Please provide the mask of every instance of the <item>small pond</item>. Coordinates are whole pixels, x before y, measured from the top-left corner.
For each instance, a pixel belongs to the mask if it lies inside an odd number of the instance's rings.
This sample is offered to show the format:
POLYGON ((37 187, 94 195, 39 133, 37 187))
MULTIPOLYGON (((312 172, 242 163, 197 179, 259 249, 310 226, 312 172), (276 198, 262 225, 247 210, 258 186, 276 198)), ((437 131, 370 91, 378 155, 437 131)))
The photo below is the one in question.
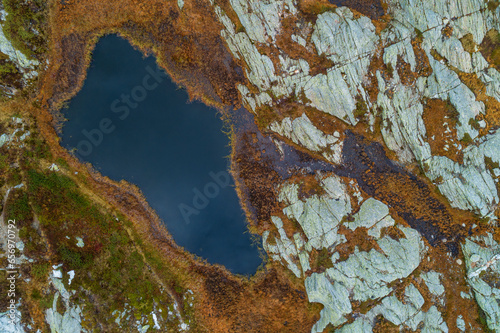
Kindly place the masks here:
POLYGON ((64 113, 67 120, 64 125, 62 135, 62 145, 71 150, 82 160, 90 163, 104 175, 116 181, 124 179, 138 186, 142 191, 150 204, 164 222, 176 242, 187 250, 214 263, 222 264, 234 273, 253 274, 262 262, 257 245, 253 243, 246 226, 246 219, 235 190, 233 178, 228 174, 230 148, 228 136, 223 132, 223 123, 216 111, 198 102, 188 103, 188 94, 183 90, 178 88, 163 71, 158 68, 153 57, 145 57, 125 40, 115 35, 108 35, 99 41, 93 53, 92 63, 82 90, 72 99, 64 113))

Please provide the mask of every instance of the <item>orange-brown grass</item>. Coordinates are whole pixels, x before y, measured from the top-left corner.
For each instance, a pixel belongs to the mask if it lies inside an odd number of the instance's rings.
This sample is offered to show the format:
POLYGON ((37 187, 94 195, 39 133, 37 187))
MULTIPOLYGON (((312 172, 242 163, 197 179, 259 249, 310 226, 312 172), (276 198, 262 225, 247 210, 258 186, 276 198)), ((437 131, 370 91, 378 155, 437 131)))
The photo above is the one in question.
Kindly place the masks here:
POLYGON ((397 63, 396 68, 399 76, 403 85, 409 86, 413 85, 416 81, 418 77, 418 74, 412 71, 411 68, 410 64, 406 63, 402 58, 402 57, 398 55, 397 63))
POLYGON ((304 200, 314 195, 320 196, 326 193, 315 175, 304 175, 298 179, 298 183, 300 184, 299 189, 299 198, 304 200))
POLYGON ((277 200, 278 193, 274 185, 280 183, 281 177, 268 165, 264 161, 260 161, 260 152, 256 149, 255 145, 257 141, 255 134, 250 133, 246 133, 239 141, 237 146, 233 146, 232 169, 236 183, 237 192, 249 219, 249 223, 260 233, 265 230, 272 229, 271 220, 271 214, 281 212, 280 206, 277 200))
POLYGON ((282 268, 277 264, 277 268, 271 268, 267 274, 262 274, 255 279, 254 283, 243 282, 230 277, 225 277, 214 269, 209 269, 202 273, 207 277, 204 290, 208 293, 207 298, 215 300, 210 306, 201 310, 206 318, 213 323, 212 327, 217 327, 216 332, 300 332, 309 329, 319 316, 311 314, 319 310, 318 306, 308 305, 306 293, 301 289, 297 289, 288 282, 289 277, 279 272, 282 268), (220 313, 225 313, 233 320, 229 322, 220 313), (303 308, 312 308, 309 312, 302 311, 303 308))
POLYGON ((400 327, 394 324, 381 315, 378 315, 375 319, 375 321, 373 329, 373 333, 396 333, 400 332, 400 327))
POLYGON ((365 88, 369 96, 372 103, 376 102, 378 95, 379 91, 378 86, 378 80, 376 76, 376 71, 381 71, 382 77, 387 77, 387 79, 392 78, 392 72, 388 70, 388 69, 383 60, 381 47, 379 47, 372 58, 368 70, 368 83, 365 88))
POLYGON ((372 238, 368 236, 366 228, 362 227, 357 227, 354 231, 342 225, 339 229, 338 233, 344 235, 346 238, 347 242, 341 244, 336 247, 335 251, 339 253, 340 257, 339 261, 344 261, 348 259, 354 252, 355 248, 361 251, 369 252, 372 248, 380 251, 380 248, 376 242, 372 238))
POLYGON ((480 135, 486 135, 490 129, 497 129, 500 125, 500 102, 496 98, 486 95, 486 88, 483 82, 479 79, 475 73, 465 73, 456 71, 458 74, 461 80, 475 95, 477 100, 483 102, 485 106, 485 115, 478 115, 478 120, 484 119, 487 124, 484 129, 478 128, 480 135))
POLYGON ((412 46, 415 56, 416 65, 415 72, 420 76, 424 76, 429 77, 432 73, 432 69, 430 65, 429 60, 426 53, 422 48, 421 46, 421 42, 418 38, 412 40, 412 46))
POLYGON ((332 135, 334 132, 338 132, 341 136, 340 138, 342 141, 345 132, 349 127, 345 122, 331 115, 311 107, 304 106, 303 109, 306 113, 308 117, 314 125, 316 127, 324 133, 332 135))
POLYGON ((449 102, 437 99, 431 99, 426 101, 423 114, 423 118, 426 128, 427 136, 427 140, 430 145, 433 155, 438 155, 445 156, 457 162, 462 163, 463 159, 463 151, 454 145, 465 145, 459 141, 458 142, 456 129, 457 121, 457 112, 449 102), (448 150, 444 149, 447 144, 448 150))
POLYGON ((229 54, 220 36, 221 27, 208 1, 199 0, 187 1, 180 12, 175 2, 153 1, 145 2, 134 0, 121 0, 110 2, 104 2, 96 0, 85 1, 66 1, 64 5, 56 1, 52 1, 49 20, 51 33, 49 53, 50 64, 41 91, 42 101, 52 106, 72 96, 81 87, 90 58, 90 50, 100 34, 117 32, 126 37, 144 52, 151 52, 155 54, 159 63, 165 68, 175 82, 184 86, 192 98, 201 99, 210 104, 222 103, 232 105, 239 105, 239 97, 235 85, 245 79, 236 69, 237 65, 229 54))
MULTIPOLYGON (((282 28, 280 33, 276 39, 276 44, 279 49, 287 54, 291 59, 303 59, 307 61, 310 68, 309 75, 314 76, 320 73, 326 74, 326 70, 334 65, 333 61, 329 60, 326 56, 317 54, 315 48, 311 50, 291 40, 292 34, 301 35, 301 31, 297 26, 299 19, 295 16, 285 17, 281 22, 282 28)), ((306 40, 311 38, 307 36, 306 40)), ((307 33, 312 33, 312 30, 307 33)))
POLYGON ((327 0, 300 0, 298 3, 298 8, 307 19, 315 21, 316 17, 321 14, 327 11, 333 10, 338 7, 334 5, 327 0))

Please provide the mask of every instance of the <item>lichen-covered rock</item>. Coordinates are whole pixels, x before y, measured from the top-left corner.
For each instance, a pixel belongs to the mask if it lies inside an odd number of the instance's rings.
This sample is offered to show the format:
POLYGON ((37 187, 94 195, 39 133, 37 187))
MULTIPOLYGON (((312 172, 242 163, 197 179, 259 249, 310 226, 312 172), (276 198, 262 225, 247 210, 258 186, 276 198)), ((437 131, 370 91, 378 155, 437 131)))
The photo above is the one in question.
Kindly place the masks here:
POLYGON ((314 273, 305 279, 305 286, 309 301, 323 304, 324 308, 321 312, 321 318, 313 327, 312 332, 322 332, 329 323, 337 326, 347 321, 344 316, 352 311, 351 304, 349 300, 349 291, 340 283, 331 283, 325 274, 314 273))
POLYGON ((304 89, 307 98, 311 101, 310 105, 320 110, 331 114, 353 125, 357 123, 353 113, 356 107, 356 97, 360 95, 363 100, 368 101, 367 95, 362 83, 367 73, 371 58, 377 47, 378 37, 375 33, 375 28, 370 19, 364 17, 355 20, 352 13, 347 7, 340 7, 334 12, 329 12, 319 15, 311 38, 319 55, 325 55, 334 62, 335 66, 328 70, 326 75, 319 74, 309 80, 304 89))
POLYGON ((7 311, 0 314, 0 333, 25 333, 25 328, 21 322, 22 314, 19 308, 21 304, 19 300, 15 305, 15 308, 12 310, 7 309, 7 311), (16 316, 14 320, 12 320, 12 315, 16 316))
MULTIPOLYGON (((500 73, 480 47, 488 31, 500 28, 500 9, 481 0, 439 0, 431 2, 423 0, 390 0, 386 2, 388 22, 376 22, 346 7, 334 8, 318 14, 314 21, 307 20, 295 2, 282 0, 261 2, 250 0, 230 0, 242 26, 238 30, 221 8, 215 5, 215 11, 224 28, 221 34, 233 56, 242 61, 248 82, 238 86, 244 105, 256 113, 268 111, 276 115, 283 109, 273 107, 292 98, 295 104, 305 106, 298 115, 282 114, 272 120, 266 129, 289 140, 295 145, 341 168, 343 160, 343 133, 320 131, 322 118, 312 116, 321 112, 337 118, 348 128, 354 128, 362 118, 372 131, 379 130, 388 149, 396 153, 396 159, 406 165, 417 162, 426 178, 433 182, 453 207, 471 211, 494 220, 499 201, 498 190, 500 154, 500 137, 495 126, 489 127, 487 116, 493 102, 500 102, 500 73), (458 156, 453 159, 447 153, 448 141, 441 152, 433 140, 433 125, 425 122, 430 99, 445 102, 453 114, 442 130, 451 137, 458 156), (330 60, 319 72, 310 58, 292 57, 279 47, 279 38, 289 38, 292 45, 330 60), (285 19, 295 15, 292 34, 283 34, 285 19), (473 40, 466 48, 464 37, 473 40), (381 126, 375 126, 377 117, 381 119, 381 126), (263 52, 261 46, 276 53, 263 52)), ((445 322, 440 311, 446 305, 445 274, 431 269, 409 278, 420 264, 427 248, 420 234, 394 220, 384 199, 355 192, 349 184, 349 171, 344 178, 332 175, 317 177, 323 193, 299 197, 299 184, 290 181, 277 185, 278 201, 284 206, 282 218, 272 216, 271 221, 276 229, 264 232, 264 247, 273 260, 280 261, 298 277, 303 277, 309 301, 324 304, 320 319, 313 327, 313 332, 321 332, 330 324, 341 332, 371 332, 379 315, 402 329, 420 330, 424 332, 447 332, 450 324, 466 331, 471 323, 458 316, 445 322), (327 249, 330 257, 327 269, 316 270, 310 261, 311 253, 327 249), (287 219, 299 223, 292 237, 287 236, 283 226, 287 219), (349 237, 357 237, 366 233, 369 237, 362 251, 349 237), (356 310, 354 303, 371 302, 371 309, 363 314, 356 310), (393 285, 406 282, 402 300, 395 295, 393 285), (389 237, 385 230, 404 234, 404 237, 389 237), (424 312, 424 296, 433 304, 424 312), (349 315, 355 316, 353 323, 345 324, 349 315), (417 287, 427 290, 423 296, 417 287)), ((500 309, 496 303, 486 301, 498 298, 500 291, 486 282, 487 278, 498 274, 497 247, 489 237, 486 248, 472 238, 463 244, 464 254, 473 251, 466 259, 469 282, 478 303, 487 315, 489 328, 498 329, 500 309)))
POLYGON ((14 147, 23 147, 23 143, 31 134, 25 121, 21 119, 16 117, 12 117, 10 122, 11 128, 0 136, 0 148, 4 146, 9 148, 14 147))
MULTIPOLYGON (((278 261, 284 259, 288 267, 297 277, 301 277, 301 271, 295 262, 293 258, 298 258, 299 252, 297 249, 297 245, 288 238, 283 228, 283 224, 282 220, 278 217, 272 216, 272 221, 278 230, 280 238, 274 238, 275 244, 268 243, 269 231, 264 232, 263 237, 263 247, 268 253, 272 254, 274 259, 278 261)), ((306 259, 306 266, 304 271, 307 271, 308 267, 308 262, 307 253, 305 253, 306 259)))
POLYGON ((308 241, 305 248, 314 248, 319 249, 326 248, 330 248, 345 241, 344 237, 338 233, 338 227, 342 220, 351 210, 350 198, 346 191, 346 185, 342 182, 340 178, 332 176, 321 180, 327 194, 320 196, 315 195, 303 201, 298 198, 298 184, 285 184, 281 190, 279 200, 287 204, 287 206, 283 211, 288 218, 296 220, 300 225, 308 241))
MULTIPOLYGON (((37 74, 33 69, 40 64, 38 61, 29 59, 20 51, 15 48, 12 44, 6 37, 3 31, 3 25, 0 24, 0 52, 8 56, 10 61, 17 65, 18 68, 23 71, 25 78, 31 78, 37 74)), ((5 16, 8 15, 3 9, 0 12, 1 19, 4 20, 5 16)))
POLYGON ((380 238, 380 233, 382 228, 394 225, 394 221, 389 214, 389 208, 383 203, 373 198, 369 198, 363 202, 358 212, 353 215, 354 221, 345 223, 344 225, 349 228, 353 230, 359 227, 363 227, 368 229, 368 234, 376 238, 380 238))
POLYGON ((310 302, 321 302, 325 307, 322 311, 322 317, 313 328, 313 332, 321 332, 329 322, 335 327, 347 321, 343 315, 349 313, 351 307, 345 307, 352 301, 365 301, 383 298, 391 293, 392 289, 389 284, 399 279, 407 277, 419 266, 422 256, 425 252, 425 246, 419 234, 415 230, 402 227, 401 231, 407 236, 397 241, 389 237, 383 237, 377 242, 381 252, 374 249, 369 252, 361 252, 356 250, 346 261, 334 262, 333 267, 328 269, 323 273, 310 276, 306 278, 306 288, 310 302), (334 296, 325 295, 324 289, 331 291, 336 290, 334 296), (330 287, 324 285, 329 280, 330 287), (339 308, 344 310, 339 312, 339 308))
POLYGON ((338 164, 341 162, 342 146, 342 141, 339 140, 339 133, 332 135, 326 135, 314 126, 305 113, 303 115, 293 120, 286 118, 280 122, 274 122, 270 124, 269 129, 281 135, 290 139, 294 142, 312 151, 322 152, 325 157, 333 163, 338 164))
POLYGON ((466 239, 462 247, 466 263, 468 278, 467 280, 474 292, 475 299, 486 315, 487 324, 490 329, 494 331, 500 331, 500 288, 498 288, 498 282, 500 279, 500 246, 493 238, 491 234, 487 234, 487 236, 470 239, 466 239))
POLYGON ((428 288, 430 293, 436 296, 441 296, 444 294, 445 290, 443 286, 440 281, 440 278, 441 274, 436 272, 427 272, 420 275, 420 276, 425 282, 428 288))
POLYGON ((53 301, 52 308, 50 308, 45 311, 45 318, 50 328, 52 333, 76 333, 85 332, 81 325, 81 310, 80 306, 71 304, 70 299, 71 293, 67 291, 61 279, 51 276, 51 280, 52 284, 56 290, 53 301), (65 306, 64 314, 59 313, 57 307, 59 297, 61 298, 65 306))
POLYGON ((350 332, 360 332, 367 333, 371 332, 375 323, 375 319, 378 315, 382 315, 385 319, 398 326, 408 328, 414 331, 419 329, 423 332, 448 332, 448 328, 440 313, 435 306, 431 306, 427 312, 421 311, 424 304, 424 299, 418 290, 413 284, 409 284, 405 289, 404 302, 401 302, 396 296, 392 295, 383 299, 381 303, 372 309, 366 314, 361 316, 352 323, 344 326, 335 332, 347 333, 350 332))
POLYGON ((425 246, 418 232, 412 229, 401 227, 402 232, 407 236, 397 241, 389 237, 384 237, 377 241, 380 251, 373 249, 368 252, 362 252, 356 251, 345 261, 335 263, 334 267, 327 269, 326 273, 332 281, 338 281, 348 288, 352 293, 352 299, 359 301, 365 301, 369 299, 375 299, 388 295, 391 289, 386 285, 398 279, 406 277, 419 266, 422 256, 425 251, 425 246))
MULTIPOLYGON (((273 105, 268 93, 269 89, 278 98, 297 96, 303 92, 308 100, 307 104, 327 113, 331 114, 351 124, 358 123, 353 113, 356 107, 356 100, 358 96, 369 103, 367 95, 362 84, 370 63, 370 59, 377 47, 378 37, 375 33, 375 28, 371 21, 365 17, 355 19, 351 11, 344 7, 319 15, 311 39, 318 54, 326 56, 337 65, 327 69, 326 74, 309 75, 310 66, 305 59, 292 59, 284 54, 280 55, 280 63, 275 65, 267 55, 262 55, 254 44, 256 42, 274 44, 276 35, 280 28, 280 14, 285 12, 293 14, 297 11, 293 3, 289 1, 272 1, 263 5, 256 2, 240 0, 234 2, 236 12, 246 32, 236 33, 234 25, 220 7, 216 7, 215 11, 225 28, 221 33, 233 55, 238 59, 243 59, 248 66, 246 70, 248 80, 259 89, 259 94, 251 94, 248 88, 238 87, 243 97, 252 110, 262 104, 273 105)), ((300 42, 307 43, 303 37, 300 42)))

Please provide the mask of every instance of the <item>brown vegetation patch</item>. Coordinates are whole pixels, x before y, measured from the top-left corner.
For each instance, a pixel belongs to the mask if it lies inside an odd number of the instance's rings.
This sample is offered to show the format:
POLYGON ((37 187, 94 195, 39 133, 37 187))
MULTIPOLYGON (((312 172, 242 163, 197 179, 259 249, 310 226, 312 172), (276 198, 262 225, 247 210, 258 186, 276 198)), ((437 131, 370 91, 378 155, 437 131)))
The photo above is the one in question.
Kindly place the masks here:
POLYGON ((419 43, 416 39, 412 41, 412 47, 415 55, 416 65, 415 72, 416 72, 418 76, 423 76, 427 77, 431 75, 432 73, 432 68, 430 65, 426 52, 422 49, 420 41, 419 43))
POLYGON ((256 116, 255 118, 255 122, 262 133, 266 133, 269 132, 268 126, 274 122, 281 122, 285 118, 290 118, 292 120, 301 116, 307 109, 314 109, 305 106, 304 94, 302 93, 297 96, 295 93, 286 98, 282 98, 278 100, 275 99, 275 103, 272 107, 268 105, 263 105, 255 109, 256 116))
POLYGON ((299 332, 310 329, 318 318, 313 311, 303 311, 309 307, 303 288, 297 290, 288 282, 286 277, 273 268, 265 274, 260 274, 251 285, 247 282, 237 281, 229 277, 222 277, 221 272, 217 272, 215 268, 204 268, 200 273, 206 276, 205 288, 208 299, 216 300, 211 306, 200 310, 214 332, 299 332))
POLYGON ((456 131, 458 112, 449 101, 445 101, 438 99, 430 99, 425 102, 423 116, 423 120, 426 127, 427 141, 430 145, 433 155, 445 156, 456 162, 461 163, 463 162, 463 151, 457 147, 465 145, 457 140, 457 131, 456 131))
POLYGON ((500 34, 496 29, 492 29, 488 31, 480 45, 480 51, 487 61, 491 64, 498 70, 500 70, 500 34))
POLYGON ((298 5, 299 10, 301 11, 304 16, 308 21, 315 22, 317 16, 327 11, 330 11, 338 7, 329 2, 328 0, 299 0, 298 5))
POLYGON ((309 260, 312 264, 311 271, 305 272, 309 275, 313 273, 322 273, 327 269, 333 267, 333 263, 331 259, 332 253, 329 249, 325 248, 318 250, 313 248, 309 255, 309 260))
POLYGON ((411 68, 410 64, 406 63, 402 58, 400 55, 398 55, 396 68, 399 76, 403 85, 409 86, 413 85, 418 77, 418 75, 411 70, 411 68))
MULTIPOLYGON (((368 181, 374 186, 377 197, 395 209, 398 213, 404 216, 408 214, 414 219, 426 225, 423 229, 439 228, 448 239, 450 241, 464 235, 465 230, 460 227, 455 225, 452 218, 440 202, 434 195, 429 188, 412 180, 410 175, 391 173, 384 173, 375 178, 368 181)), ((437 239, 440 235, 434 235, 437 239)), ((439 244, 440 239, 437 240, 439 244)))
MULTIPOLYGON (((349 229, 342 224, 339 228, 338 234, 341 234, 345 236, 347 240, 346 242, 336 246, 335 251, 339 253, 340 257, 338 261, 344 261, 348 259, 354 252, 355 248, 362 252, 369 252, 373 249, 380 251, 382 251, 374 239, 367 234, 367 229, 363 227, 359 227, 354 230, 349 229)), ((349 216, 346 220, 349 221, 350 220, 349 216)))
POLYGON ((321 185, 320 181, 318 181, 317 177, 313 175, 305 175, 299 182, 299 197, 302 201, 314 195, 320 196, 326 193, 324 189, 321 185))
POLYGON ((473 35, 471 33, 467 33, 469 34, 464 35, 460 40, 464 50, 472 54, 472 53, 476 52, 476 49, 477 45, 474 41, 473 35))
POLYGON ((385 81, 389 81, 393 76, 393 71, 392 66, 388 66, 384 64, 382 50, 378 50, 373 56, 370 63, 368 70, 368 76, 369 84, 365 88, 367 91, 371 102, 374 103, 377 99, 379 91, 378 86, 378 80, 376 74, 377 70, 381 72, 382 77, 385 81))
POLYGON ((432 74, 432 69, 429 63, 428 57, 425 52, 421 47, 421 43, 416 39, 411 42, 415 57, 416 66, 412 71, 410 64, 404 61, 402 57, 398 55, 397 63, 396 67, 400 78, 402 83, 407 86, 413 86, 418 78, 423 76, 427 77, 432 74))
POLYGON ((278 104, 274 105, 271 110, 277 117, 280 121, 287 117, 291 118, 292 120, 301 116, 305 111, 307 107, 306 107, 299 101, 300 97, 293 95, 292 96, 282 101, 278 104))
POLYGON ((373 328, 373 333, 397 333, 401 331, 399 326, 396 325, 391 322, 381 315, 378 315, 375 319, 375 324, 373 328))
POLYGON ((384 8, 383 8, 381 0, 330 0, 330 4, 331 3, 339 7, 344 7, 342 6, 348 7, 355 10, 363 15, 368 17, 373 20, 377 20, 378 19, 385 14, 384 8))
POLYGON ((478 115, 476 120, 472 125, 479 120, 486 120, 486 128, 480 128, 476 127, 480 135, 486 135, 491 129, 495 130, 500 127, 500 103, 497 99, 486 94, 486 88, 484 83, 479 79, 475 73, 464 73, 457 70, 455 72, 458 74, 461 80, 475 95, 477 100, 483 102, 485 106, 485 115, 478 115))
POLYGON ((349 127, 345 122, 331 115, 311 107, 304 107, 303 108, 306 113, 308 117, 314 125, 317 128, 321 131, 326 134, 332 134, 336 132, 340 133, 340 140, 343 140, 344 133, 349 127))
POLYGON ((405 236, 404 234, 398 226, 398 224, 403 225, 406 223, 401 223, 402 219, 398 216, 396 214, 396 220, 399 220, 397 224, 382 229, 381 233, 381 237, 387 236, 394 240, 399 240, 406 237, 405 236))
POLYGON ((271 213, 275 210, 278 205, 274 185, 280 183, 280 176, 270 167, 266 166, 265 162, 258 159, 258 148, 255 146, 257 138, 251 134, 245 133, 238 143, 233 160, 233 168, 237 178, 242 182, 238 187, 240 192, 240 200, 244 203, 251 215, 250 223, 255 226, 261 226, 266 223, 270 223, 270 219, 271 213))
POLYGON ((63 99, 76 93, 83 83, 86 71, 86 64, 84 60, 88 57, 89 35, 80 35, 76 33, 71 33, 62 37, 60 41, 56 42, 55 52, 53 54, 54 60, 54 71, 50 74, 51 84, 47 85, 47 93, 49 105, 53 105, 58 101, 63 99))
POLYGON ((318 74, 326 74, 327 69, 333 67, 334 63, 324 55, 318 55, 315 48, 309 49, 291 40, 292 35, 302 36, 302 30, 296 25, 299 23, 305 23, 303 19, 299 19, 295 16, 284 18, 281 23, 282 25, 281 33, 277 36, 276 41, 277 47, 292 59, 303 59, 307 61, 309 65, 309 75, 314 76, 318 74))
POLYGON ((443 27, 441 32, 442 36, 447 38, 451 37, 451 36, 453 32, 453 27, 448 24, 444 28, 443 27))
POLYGON ((117 32, 128 38, 145 53, 154 53, 160 65, 165 68, 174 81, 186 88, 191 98, 203 99, 207 104, 222 103, 228 105, 239 105, 239 96, 235 85, 245 81, 242 71, 232 58, 219 35, 221 28, 210 4, 206 1, 200 0, 186 1, 182 11, 179 11, 176 3, 168 3, 160 1, 140 2, 133 0, 123 0, 111 2, 103 2, 94 0, 66 1, 64 5, 55 3, 51 9, 51 18, 50 22, 52 41, 49 54, 50 62, 42 89, 43 101, 47 101, 49 106, 56 107, 59 102, 72 96, 80 87, 90 59, 89 46, 94 44, 98 36, 104 33, 117 32))

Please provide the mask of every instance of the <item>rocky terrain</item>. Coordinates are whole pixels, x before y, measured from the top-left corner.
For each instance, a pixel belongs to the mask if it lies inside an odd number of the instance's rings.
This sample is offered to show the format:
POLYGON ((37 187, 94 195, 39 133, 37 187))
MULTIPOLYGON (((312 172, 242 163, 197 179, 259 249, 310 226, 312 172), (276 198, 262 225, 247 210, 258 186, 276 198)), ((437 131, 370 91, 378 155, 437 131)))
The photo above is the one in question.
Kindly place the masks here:
MULTIPOLYGON (((6 101, 16 98, 18 89, 34 89, 29 113, 58 160, 45 157, 37 172, 69 174, 81 186, 83 193, 124 213, 131 222, 108 223, 118 230, 141 230, 125 244, 139 244, 155 217, 148 209, 131 212, 122 207, 133 202, 135 208, 145 203, 138 199, 116 200, 120 193, 136 193, 89 172, 84 181, 73 175, 86 169, 58 146, 54 128, 61 103, 77 91, 84 77, 90 51, 98 36, 110 32, 120 33, 146 53, 153 53, 168 73, 194 97, 246 120, 234 123, 232 170, 251 231, 261 236, 269 262, 250 282, 197 261, 169 242, 138 246, 138 251, 126 254, 150 268, 148 272, 134 277, 137 281, 152 280, 151 301, 144 305, 130 289, 126 299, 102 299, 92 278, 80 278, 84 271, 70 260, 75 253, 81 253, 74 235, 59 234, 48 224, 38 229, 53 235, 48 244, 71 237, 70 252, 44 253, 43 260, 52 263, 37 278, 46 292, 32 305, 33 289, 27 277, 29 309, 16 304, 25 319, 18 330, 30 331, 33 326, 59 332, 128 327, 137 331, 278 332, 381 332, 404 331, 435 332, 500 332, 500 234, 498 230, 500 157, 500 8, 498 0, 375 1, 209 0, 140 4, 126 0, 111 4, 85 0, 50 3, 50 43, 44 56, 23 55, 5 35, 0 33, 0 50, 16 67, 17 82, 11 74, 2 86, 6 101), (140 248, 163 248, 159 256, 139 256, 140 248), (35 66, 42 81, 30 86, 35 66), (156 265, 162 256, 173 261, 165 266, 156 265), (101 195, 113 187, 113 195, 101 195), (61 160, 72 165, 62 169, 61 160)), ((23 144, 32 135, 21 118, 8 116, 0 141, 4 153, 35 147, 23 144)), ((4 184, 2 190, 5 198, 34 178, 32 174, 4 184)), ((114 242, 98 260, 114 262, 114 242)), ((17 256, 27 265, 43 257, 33 254, 17 256)))
MULTIPOLYGON (((299 278, 303 277, 309 301, 322 303, 321 319, 312 328, 312 332, 322 332, 328 327, 340 332, 371 332, 382 320, 400 328, 430 332, 480 331, 476 323, 464 319, 464 314, 454 313, 452 319, 447 308, 459 305, 445 295, 451 279, 462 279, 472 296, 463 298, 464 305, 475 300, 484 314, 489 330, 500 331, 499 311, 497 306, 499 270, 496 236, 500 150, 497 138, 500 78, 498 61, 500 12, 497 3, 480 1, 415 1, 389 1, 385 3, 383 19, 374 20, 355 7, 328 8, 311 21, 300 9, 307 5, 290 1, 267 1, 229 1, 243 28, 239 28, 216 3, 215 10, 224 28, 221 33, 234 57, 243 61, 248 83, 238 87, 245 105, 259 117, 267 116, 272 119, 262 130, 309 151, 316 157, 340 166, 349 162, 344 133, 335 128, 325 131, 319 129, 324 123, 316 123, 307 116, 312 108, 332 116, 356 130, 358 122, 365 122, 369 132, 380 133, 387 150, 399 164, 411 169, 416 166, 452 207, 473 212, 483 226, 481 233, 453 217, 436 223, 425 217, 415 226, 408 213, 364 188, 365 195, 358 193, 359 179, 354 172, 326 174, 317 171, 314 177, 323 194, 316 194, 300 199, 298 192, 304 181, 277 184, 282 211, 270 217, 274 226, 263 233, 264 246, 272 259, 281 262, 299 278), (459 245, 428 251, 451 240, 439 230, 452 228, 455 223, 458 229, 470 229, 456 241, 459 245), (460 277, 444 276, 436 263, 430 264, 424 262, 448 261, 448 265, 467 266, 460 277), (327 250, 329 262, 313 269, 310 257, 313 250, 327 250), (313 57, 326 57, 332 65, 315 74, 311 70, 313 57), (293 115, 276 112, 277 107, 292 101, 298 105, 293 115), (295 227, 287 233, 282 219, 290 220, 295 227), (290 53, 291 48, 300 50, 305 56, 290 53), (352 243, 348 254, 344 249, 345 243, 352 243)), ((422 200, 408 195, 404 200, 422 200)), ((461 311, 471 312, 466 305, 461 311)))

